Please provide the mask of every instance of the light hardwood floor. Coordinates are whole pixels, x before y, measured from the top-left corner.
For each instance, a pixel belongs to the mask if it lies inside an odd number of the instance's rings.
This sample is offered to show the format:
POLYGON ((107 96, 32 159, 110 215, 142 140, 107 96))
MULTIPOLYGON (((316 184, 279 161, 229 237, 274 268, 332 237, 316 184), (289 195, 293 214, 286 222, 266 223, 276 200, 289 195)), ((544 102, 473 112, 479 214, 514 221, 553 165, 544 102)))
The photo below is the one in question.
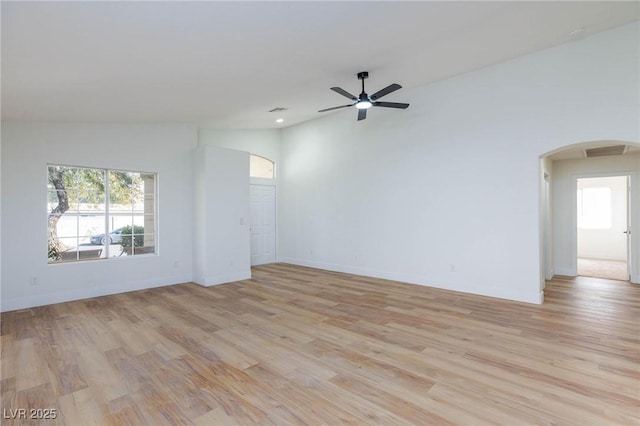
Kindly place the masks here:
MULTIPOLYGON (((254 267, 254 279, 208 288, 185 284, 10 312, 2 314, 1 382, 3 418, 20 409, 56 409, 57 419, 30 423, 79 425, 94 424, 221 424, 416 424, 517 425, 528 424, 631 425, 640 423, 640 286, 598 279, 553 280, 547 284, 545 305, 537 306, 283 264, 254 267)), ((30 424, 4 418, 3 424, 30 424)))

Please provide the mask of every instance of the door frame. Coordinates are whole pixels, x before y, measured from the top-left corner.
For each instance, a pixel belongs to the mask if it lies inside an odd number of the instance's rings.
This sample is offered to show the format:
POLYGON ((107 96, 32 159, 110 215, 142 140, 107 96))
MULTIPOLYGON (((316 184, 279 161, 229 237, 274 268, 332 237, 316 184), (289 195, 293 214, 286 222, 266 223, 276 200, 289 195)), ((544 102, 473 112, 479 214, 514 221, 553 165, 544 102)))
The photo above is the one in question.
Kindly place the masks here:
POLYGON ((632 282, 638 282, 638 275, 640 272, 635 270, 635 266, 638 258, 638 243, 640 219, 639 218, 640 210, 638 203, 637 172, 624 172, 583 173, 572 175, 572 216, 571 239, 571 268, 573 276, 577 276, 577 247, 578 243, 577 238, 577 179, 606 177, 627 176, 629 179, 628 189, 629 193, 627 211, 628 216, 627 221, 630 225, 631 233, 628 237, 627 252, 627 267, 629 276, 628 279, 632 282))
POLYGON ((554 274, 553 238, 553 221, 551 175, 547 170, 543 170, 543 177, 544 187, 543 192, 544 208, 543 217, 544 225, 543 233, 544 255, 544 272, 543 289, 546 284, 546 281, 552 279, 554 274))
MULTIPOLYGON (((276 183, 269 179, 255 178, 250 178, 249 191, 250 191, 252 186, 274 187, 274 246, 275 244, 274 251, 275 263, 279 262, 279 253, 278 249, 279 245, 278 220, 278 188, 276 183)), ((249 220, 249 234, 251 239, 251 210, 248 211, 250 215, 249 220)), ((251 256, 251 244, 250 246, 250 258, 251 256)), ((253 266, 250 261, 250 266, 253 266)), ((249 205, 249 209, 252 207, 249 205)))

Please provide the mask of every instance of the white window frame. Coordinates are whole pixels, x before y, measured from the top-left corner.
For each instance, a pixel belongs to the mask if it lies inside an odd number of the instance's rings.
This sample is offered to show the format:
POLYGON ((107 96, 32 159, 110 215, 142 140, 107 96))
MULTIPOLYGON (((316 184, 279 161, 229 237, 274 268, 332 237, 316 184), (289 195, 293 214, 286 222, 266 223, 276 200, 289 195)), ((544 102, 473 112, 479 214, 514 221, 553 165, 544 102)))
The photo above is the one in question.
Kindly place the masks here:
MULTIPOLYGON (((97 214, 104 212, 104 236, 108 235, 114 230, 110 228, 109 220, 112 216, 110 212, 110 196, 109 173, 114 172, 136 173, 142 175, 152 175, 154 184, 153 187, 153 229, 152 233, 145 232, 143 235, 152 235, 154 242, 154 251, 150 253, 135 254, 135 241, 136 234, 132 235, 133 251, 135 255, 111 257, 109 252, 110 248, 110 244, 101 245, 95 247, 103 247, 103 254, 99 257, 83 259, 80 256, 80 250, 76 250, 76 259, 52 261, 48 260, 48 265, 53 265, 66 264, 89 261, 119 259, 136 258, 140 256, 157 256, 159 252, 158 221, 158 173, 136 170, 130 170, 84 166, 48 163, 46 168, 53 167, 62 167, 84 169, 96 170, 104 172, 105 185, 104 198, 105 196, 104 210, 97 214)), ((80 236, 79 226, 79 221, 77 221, 76 237, 76 244, 80 236)), ((49 182, 47 179, 47 200, 49 190, 48 186, 49 182)), ((80 212, 76 210, 75 215, 81 216, 80 212)), ((47 207, 47 218, 51 210, 47 207)), ((143 213, 143 218, 147 215, 143 213)), ((48 237, 48 227, 47 229, 47 239, 48 237)))

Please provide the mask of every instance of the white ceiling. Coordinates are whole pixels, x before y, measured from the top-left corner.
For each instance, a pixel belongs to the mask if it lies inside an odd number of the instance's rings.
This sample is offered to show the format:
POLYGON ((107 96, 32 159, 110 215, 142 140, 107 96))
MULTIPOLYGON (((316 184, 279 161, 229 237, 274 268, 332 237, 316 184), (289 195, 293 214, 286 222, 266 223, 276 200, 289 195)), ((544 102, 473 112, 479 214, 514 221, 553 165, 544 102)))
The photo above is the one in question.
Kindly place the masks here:
MULTIPOLYGON (((318 109, 349 103, 328 88, 338 85, 357 95, 360 88, 354 74, 365 69, 371 73, 367 85, 369 94, 395 81, 409 89, 583 37, 639 19, 639 2, 308 2, 2 2, 2 120, 109 122, 181 122, 220 128, 266 128, 287 126, 319 117, 318 109), (290 108, 282 114, 266 112, 276 107, 290 108), (284 124, 275 124, 277 116, 285 118, 284 124)), ((384 100, 402 101, 401 90, 384 100)))

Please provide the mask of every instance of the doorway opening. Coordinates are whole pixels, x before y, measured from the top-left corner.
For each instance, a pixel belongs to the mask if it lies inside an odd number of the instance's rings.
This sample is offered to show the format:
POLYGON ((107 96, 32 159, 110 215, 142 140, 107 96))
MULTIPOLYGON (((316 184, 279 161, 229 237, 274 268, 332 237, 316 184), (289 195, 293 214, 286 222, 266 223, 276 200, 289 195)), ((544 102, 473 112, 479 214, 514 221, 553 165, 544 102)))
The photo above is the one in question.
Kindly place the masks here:
POLYGON ((629 238, 630 234, 629 215, 630 176, 626 175, 576 178, 576 253, 577 275, 625 281, 630 280, 629 269, 629 238))
MULTIPOLYGON (((602 273, 601 265, 594 265, 595 271, 587 271, 584 259, 611 261, 616 260, 620 262, 615 268, 618 272, 615 279, 640 284, 640 232, 636 232, 640 227, 640 143, 620 140, 596 140, 562 146, 541 156, 539 173, 540 267, 540 290, 544 298, 545 280, 582 276, 610 276, 602 273), (616 228, 618 241, 627 242, 626 247, 618 249, 618 256, 602 255, 603 243, 590 251, 578 250, 578 234, 585 234, 578 226, 578 179, 619 177, 626 188, 626 214, 621 221, 623 225, 616 228), (628 224, 624 228, 624 218, 628 224)), ((581 193, 580 208, 584 208, 586 203, 600 204, 607 191, 585 190, 587 185, 581 185, 581 193)), ((593 223, 607 221, 606 213, 592 213, 581 211, 581 228, 594 228, 593 223)), ((611 218, 613 228, 620 209, 624 215, 624 208, 612 205, 611 218)), ((616 194, 610 189, 611 202, 615 202, 616 194)), ((580 246, 584 243, 588 235, 581 235, 580 246)), ((589 187, 604 187, 601 183, 589 187)), ((590 183, 586 179, 581 183, 590 183)))

